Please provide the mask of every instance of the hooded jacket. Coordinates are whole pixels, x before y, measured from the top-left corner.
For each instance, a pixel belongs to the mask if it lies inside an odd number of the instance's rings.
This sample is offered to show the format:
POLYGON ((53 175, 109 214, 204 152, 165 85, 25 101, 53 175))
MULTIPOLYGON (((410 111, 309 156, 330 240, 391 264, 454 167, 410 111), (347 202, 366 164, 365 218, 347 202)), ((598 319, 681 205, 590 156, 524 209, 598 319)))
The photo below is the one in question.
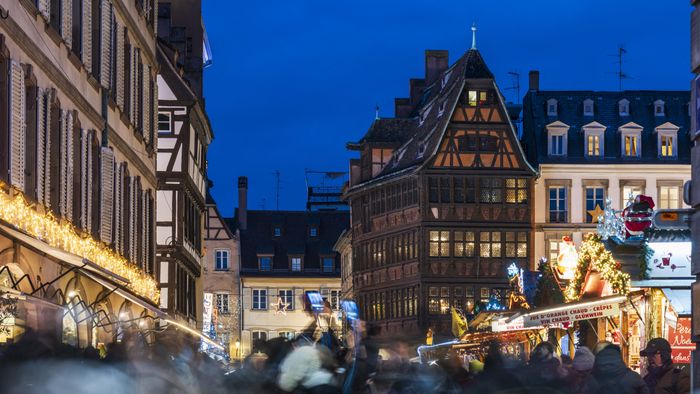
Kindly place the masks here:
POLYGON ((639 374, 631 370, 624 364, 619 347, 615 345, 609 345, 596 354, 593 373, 598 382, 599 387, 596 393, 603 393, 608 394, 612 393, 629 394, 650 394, 649 389, 639 374))

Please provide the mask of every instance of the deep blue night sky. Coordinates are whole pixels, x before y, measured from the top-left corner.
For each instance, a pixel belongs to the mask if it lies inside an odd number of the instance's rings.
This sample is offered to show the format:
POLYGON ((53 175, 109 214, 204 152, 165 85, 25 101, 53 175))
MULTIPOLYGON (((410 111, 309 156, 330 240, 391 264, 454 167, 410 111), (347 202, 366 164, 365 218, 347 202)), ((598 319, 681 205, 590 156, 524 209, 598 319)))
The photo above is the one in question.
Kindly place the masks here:
POLYGON ((515 91, 502 89, 515 85, 509 71, 521 72, 521 96, 527 89, 527 71, 540 69, 540 87, 544 90, 588 89, 597 90, 617 90, 615 49, 622 43, 628 52, 624 59, 626 73, 631 76, 622 87, 628 89, 689 89, 691 76, 689 69, 689 21, 691 9, 687 1, 556 0, 504 1, 301 1, 236 1, 222 10, 222 0, 203 2, 204 19, 213 52, 214 64, 205 71, 205 98, 215 137, 208 154, 209 176, 215 183, 213 194, 224 216, 230 216, 237 205, 236 180, 239 175, 249 176, 249 210, 262 208, 275 209, 275 169, 281 171, 281 209, 304 209, 305 197, 304 169, 346 171, 353 152, 346 151, 344 143, 360 139, 374 119, 375 104, 380 106, 380 116, 393 117, 393 98, 408 96, 408 78, 424 76, 424 49, 449 49, 451 64, 471 45, 471 22, 478 24, 477 45, 507 99, 516 101, 515 91))

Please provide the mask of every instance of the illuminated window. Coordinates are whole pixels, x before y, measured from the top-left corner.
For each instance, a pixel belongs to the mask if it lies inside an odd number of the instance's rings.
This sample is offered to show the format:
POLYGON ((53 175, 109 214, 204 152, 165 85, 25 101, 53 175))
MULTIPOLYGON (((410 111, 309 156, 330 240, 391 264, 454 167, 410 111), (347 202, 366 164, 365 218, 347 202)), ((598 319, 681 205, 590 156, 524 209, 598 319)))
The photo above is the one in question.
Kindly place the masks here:
POLYGON ((527 203, 527 179, 521 178, 507 178, 506 181, 506 203, 527 203))
POLYGON ((455 257, 473 257, 475 254, 475 236, 474 232, 466 231, 455 231, 454 234, 455 249, 454 252, 455 257))
POLYGON ((292 257, 291 260, 290 264, 291 266, 291 270, 295 272, 300 272, 302 269, 302 257, 292 257))
POLYGON ((675 144, 675 140, 674 136, 668 135, 660 135, 660 153, 661 157, 675 157, 675 150, 674 148, 675 144))
POLYGON ((289 310, 293 310, 294 293, 293 290, 289 289, 282 289, 278 291, 278 296, 282 301, 283 303, 287 305, 286 310, 291 311, 289 310))
POLYGON ((587 156, 600 156, 600 144, 601 140, 600 135, 588 134, 586 141, 586 152, 587 156))
POLYGON ((478 91, 471 90, 469 91, 468 92, 468 105, 471 106, 476 106, 477 104, 478 91))
POLYGON ((488 258, 493 257, 501 257, 501 232, 480 232, 480 257, 488 258))
POLYGON ((483 302, 488 303, 490 295, 490 290, 491 289, 482 287, 481 289, 480 287, 480 301, 483 302))
POLYGON ((680 208, 680 186, 659 186, 659 209, 676 209, 680 208))
POLYGON ((449 251, 450 235, 450 231, 429 231, 429 247, 430 257, 446 257, 450 255, 449 251))
POLYGON ((621 208, 625 208, 627 203, 630 199, 634 199, 635 197, 644 193, 643 186, 639 185, 626 185, 622 187, 622 197, 621 195, 622 201, 621 208))
POLYGON ((228 314, 230 313, 229 308, 229 294, 221 293, 220 294, 216 294, 216 304, 217 310, 219 314, 228 314))
POLYGON ((639 150, 638 146, 639 142, 639 137, 636 135, 623 135, 624 142, 623 147, 624 151, 624 155, 630 157, 635 157, 639 156, 639 150))
POLYGON ((505 256, 511 258, 523 258, 527 257, 528 246, 527 239, 527 232, 505 232, 505 243, 506 251, 505 256))

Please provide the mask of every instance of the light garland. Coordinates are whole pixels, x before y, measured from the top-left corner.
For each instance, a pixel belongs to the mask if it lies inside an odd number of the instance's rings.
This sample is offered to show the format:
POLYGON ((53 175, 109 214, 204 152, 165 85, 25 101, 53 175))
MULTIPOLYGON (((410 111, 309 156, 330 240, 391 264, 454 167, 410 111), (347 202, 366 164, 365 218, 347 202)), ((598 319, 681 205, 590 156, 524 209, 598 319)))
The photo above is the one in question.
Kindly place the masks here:
POLYGON ((591 270, 600 273, 602 279, 609 283, 614 293, 619 294, 628 294, 630 285, 630 275, 621 271, 621 267, 619 263, 615 261, 610 251, 606 249, 599 234, 589 233, 584 239, 580 246, 579 255, 578 268, 575 273, 574 278, 570 282, 564 293, 567 301, 571 302, 579 299, 583 284, 587 274, 591 270))
POLYGON ((52 246, 87 259, 105 269, 125 278, 130 282, 126 286, 136 294, 157 303, 160 296, 156 281, 146 273, 100 241, 96 240, 89 236, 85 237, 79 235, 72 224, 68 222, 61 223, 51 212, 41 213, 31 207, 22 194, 18 192, 13 198, 4 190, 0 190, 0 219, 5 221, 52 246))

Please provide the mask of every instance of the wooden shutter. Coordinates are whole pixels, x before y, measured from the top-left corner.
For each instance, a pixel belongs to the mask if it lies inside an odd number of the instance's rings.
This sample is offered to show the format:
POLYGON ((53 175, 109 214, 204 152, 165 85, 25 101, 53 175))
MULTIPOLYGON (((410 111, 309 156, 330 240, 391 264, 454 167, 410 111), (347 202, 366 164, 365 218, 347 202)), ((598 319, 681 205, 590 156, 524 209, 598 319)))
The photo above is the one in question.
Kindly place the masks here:
POLYGON ((62 112, 61 127, 61 164, 60 195, 59 210, 60 214, 66 218, 71 218, 73 206, 72 196, 73 178, 73 116, 72 111, 65 111, 62 112))
POLYGON ((115 248, 119 253, 123 253, 123 207, 123 163, 115 165, 114 176, 114 187, 113 212, 114 216, 113 221, 113 241, 115 248))
POLYGON ((72 0, 75 1, 82 1, 82 60, 84 65, 87 70, 92 70, 92 0, 72 0))
POLYGON ((120 25, 115 23, 116 45, 116 66, 114 71, 116 74, 116 101, 123 113, 125 109, 124 96, 124 73, 125 69, 124 58, 124 28, 120 25))
POLYGON ((108 244, 112 242, 113 209, 114 177, 114 155, 112 150, 107 147, 102 147, 100 152, 101 160, 101 183, 100 204, 101 210, 100 221, 100 239, 104 242, 108 244))
POLYGON ((91 141, 92 133, 86 129, 81 129, 81 143, 80 148, 81 162, 81 199, 80 226, 86 231, 90 231, 92 227, 92 200, 91 196, 92 184, 92 156, 91 141))
POLYGON ((150 134, 151 110, 152 106, 150 100, 151 100, 150 95, 151 91, 150 82, 150 67, 146 65, 143 65, 143 75, 142 79, 143 93, 143 113, 142 117, 143 121, 142 130, 145 144, 148 145, 150 142, 150 134))
POLYGON ((40 13, 45 19, 47 21, 51 20, 50 19, 50 0, 38 0, 38 9, 40 13))
POLYGON ((36 142, 36 174, 37 180, 36 191, 37 201, 42 204, 46 204, 46 197, 48 194, 46 182, 47 173, 46 168, 47 154, 46 145, 49 140, 46 133, 47 127, 46 117, 47 115, 47 101, 46 93, 43 89, 39 89, 36 98, 36 142))
POLYGON ((21 191, 24 191, 25 179, 25 144, 26 140, 25 129, 25 99, 24 70, 19 62, 12 60, 10 64, 9 88, 10 108, 9 124, 10 140, 10 157, 9 178, 12 185, 21 191))
POLYGON ((136 127, 136 120, 138 116, 138 99, 136 98, 136 94, 138 86, 138 80, 137 76, 138 72, 138 48, 132 46, 130 60, 131 58, 130 73, 130 91, 129 93, 131 106, 130 111, 130 120, 135 129, 136 127))
MULTIPOLYGON (((61 35, 65 42, 68 48, 72 48, 72 0, 61 0, 61 35)), ((74 0, 79 1, 81 0, 74 0)))
POLYGON ((112 3, 108 0, 102 0, 101 5, 101 29, 100 33, 101 49, 100 81, 103 87, 110 88, 111 76, 111 56, 112 52, 111 48, 112 44, 112 23, 113 19, 112 12, 112 3))

